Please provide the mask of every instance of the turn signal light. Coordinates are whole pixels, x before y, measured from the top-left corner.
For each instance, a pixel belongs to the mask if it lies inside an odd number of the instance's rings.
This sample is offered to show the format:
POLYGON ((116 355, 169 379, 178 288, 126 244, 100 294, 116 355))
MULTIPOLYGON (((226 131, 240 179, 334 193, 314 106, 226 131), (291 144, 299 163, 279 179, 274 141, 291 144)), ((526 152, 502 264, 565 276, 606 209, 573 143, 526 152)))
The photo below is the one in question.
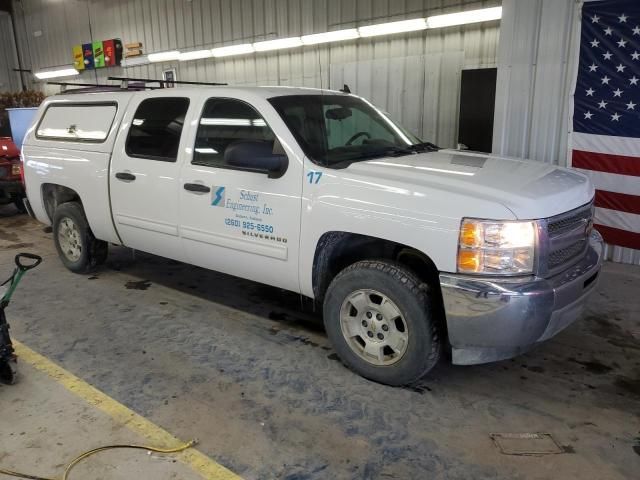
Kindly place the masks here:
POLYGON ((458 257, 458 271, 476 273, 480 271, 481 262, 482 258, 482 252, 475 250, 460 250, 458 257))

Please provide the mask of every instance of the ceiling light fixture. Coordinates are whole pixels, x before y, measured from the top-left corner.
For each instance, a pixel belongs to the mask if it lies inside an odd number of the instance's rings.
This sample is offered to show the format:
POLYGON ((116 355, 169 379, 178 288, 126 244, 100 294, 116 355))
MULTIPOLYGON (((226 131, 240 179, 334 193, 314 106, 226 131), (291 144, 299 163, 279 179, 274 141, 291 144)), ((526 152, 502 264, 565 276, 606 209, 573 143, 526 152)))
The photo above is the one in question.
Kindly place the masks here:
POLYGON ((300 37, 291 37, 285 38, 272 40, 253 43, 253 47, 256 51, 260 52, 274 50, 298 47, 303 45, 302 41, 300 37))
POLYGON ((209 58, 213 56, 211 49, 205 49, 203 50, 199 50, 187 52, 180 53, 178 59, 180 61, 185 61, 201 59, 209 58))
POLYGON ((427 29, 427 23, 425 18, 414 19, 399 21, 359 27, 358 31, 361 37, 368 37, 415 31, 427 29))
POLYGON ((312 45, 331 42, 349 40, 359 38, 358 29, 354 28, 349 29, 306 35, 301 37, 302 43, 305 45, 312 45))
POLYGON ((180 53, 178 50, 170 50, 172 51, 167 51, 155 53, 147 54, 148 61, 153 63, 170 61, 179 59, 180 53))
POLYGON ((228 56, 245 54, 252 53, 255 51, 251 44, 241 44, 239 45, 233 45, 222 47, 217 48, 213 48, 211 51, 214 57, 223 57, 228 56))
POLYGON ((491 8, 481 9, 441 15, 427 17, 427 22, 428 28, 442 28, 451 26, 468 24, 501 19, 502 15, 502 7, 493 7, 491 8))
POLYGON ((47 79, 67 76, 78 75, 79 71, 74 68, 73 67, 63 67, 35 72, 34 75, 39 79, 47 79))

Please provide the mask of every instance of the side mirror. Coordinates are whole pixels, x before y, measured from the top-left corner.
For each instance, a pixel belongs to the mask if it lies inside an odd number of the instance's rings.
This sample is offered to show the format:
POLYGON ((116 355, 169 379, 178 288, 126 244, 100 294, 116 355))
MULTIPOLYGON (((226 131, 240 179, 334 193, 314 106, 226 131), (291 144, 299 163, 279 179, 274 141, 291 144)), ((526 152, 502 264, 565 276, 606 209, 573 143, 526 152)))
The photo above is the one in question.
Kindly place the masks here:
POLYGON ((274 146, 273 142, 254 140, 237 141, 227 146, 224 155, 224 161, 227 166, 233 168, 267 174, 269 178, 279 178, 283 176, 288 167, 288 158, 285 154, 274 153, 274 146))

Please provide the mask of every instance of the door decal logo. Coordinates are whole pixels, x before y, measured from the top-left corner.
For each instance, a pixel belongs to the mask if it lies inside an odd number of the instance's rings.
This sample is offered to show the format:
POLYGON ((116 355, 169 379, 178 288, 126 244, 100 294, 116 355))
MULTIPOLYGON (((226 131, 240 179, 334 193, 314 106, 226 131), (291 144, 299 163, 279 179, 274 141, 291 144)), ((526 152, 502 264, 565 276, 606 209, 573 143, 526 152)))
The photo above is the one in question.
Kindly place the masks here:
POLYGON ((214 206, 225 207, 225 186, 213 186, 213 189, 211 205, 214 206))

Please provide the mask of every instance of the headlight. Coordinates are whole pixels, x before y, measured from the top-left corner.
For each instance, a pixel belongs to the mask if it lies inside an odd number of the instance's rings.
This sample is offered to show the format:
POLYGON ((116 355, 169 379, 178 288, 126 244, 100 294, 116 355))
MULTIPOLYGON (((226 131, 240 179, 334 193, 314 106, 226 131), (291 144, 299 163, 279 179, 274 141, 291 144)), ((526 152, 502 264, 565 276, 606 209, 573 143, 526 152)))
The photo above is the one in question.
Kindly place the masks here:
POLYGON ((506 274, 529 274, 533 272, 534 265, 536 238, 536 228, 534 222, 476 220, 477 219, 463 219, 460 232, 457 265, 458 273, 506 274))

